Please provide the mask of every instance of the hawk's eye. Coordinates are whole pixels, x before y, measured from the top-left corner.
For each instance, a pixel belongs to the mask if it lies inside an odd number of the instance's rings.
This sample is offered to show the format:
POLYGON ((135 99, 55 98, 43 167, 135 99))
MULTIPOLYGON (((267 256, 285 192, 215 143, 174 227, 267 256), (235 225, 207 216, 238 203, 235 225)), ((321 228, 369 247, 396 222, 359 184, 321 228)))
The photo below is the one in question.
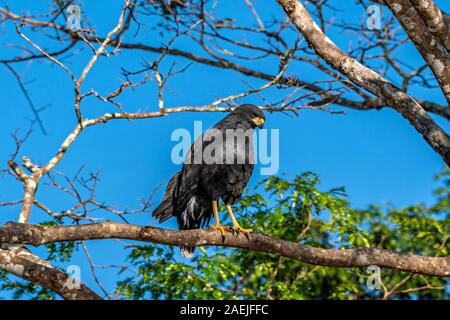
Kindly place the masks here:
POLYGON ((264 124, 265 120, 263 117, 253 117, 252 120, 255 125, 260 126, 264 124))

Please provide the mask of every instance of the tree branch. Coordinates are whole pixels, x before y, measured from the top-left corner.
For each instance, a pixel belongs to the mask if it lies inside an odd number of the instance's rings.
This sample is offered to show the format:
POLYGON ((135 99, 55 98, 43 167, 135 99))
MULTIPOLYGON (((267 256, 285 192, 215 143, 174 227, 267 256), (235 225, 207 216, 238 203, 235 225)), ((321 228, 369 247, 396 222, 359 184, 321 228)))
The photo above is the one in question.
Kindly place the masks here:
POLYGON ((0 268, 14 275, 23 279, 42 286, 57 293, 66 300, 99 300, 103 299, 85 285, 80 283, 79 286, 75 286, 69 285, 76 281, 67 274, 61 270, 53 267, 48 262, 37 257, 24 248, 13 248, 7 249, 0 249, 0 268))
POLYGON ((413 5, 420 15, 427 26, 430 32, 434 34, 440 40, 450 54, 450 28, 445 19, 445 15, 434 2, 433 0, 410 0, 411 4, 413 5))
POLYGON ((297 0, 276 0, 287 14, 291 21, 317 54, 328 63, 331 67, 344 75, 356 84, 364 88, 378 97, 386 101, 387 105, 399 112, 423 137, 428 143, 442 158, 450 166, 450 138, 446 132, 431 118, 417 101, 376 72, 368 68, 353 58, 347 55, 332 42, 322 31, 315 22, 302 4, 297 0))
POLYGON ((446 98, 449 105, 450 105, 450 61, 445 47, 441 43, 438 38, 433 35, 429 30, 419 14, 409 0, 384 0, 402 26, 406 33, 429 66, 438 82, 446 98))
POLYGON ((216 246, 233 247, 270 253, 282 256, 315 265, 338 267, 366 267, 372 265, 408 272, 433 276, 450 277, 450 257, 430 257, 404 253, 399 253, 376 249, 366 248, 344 249, 326 249, 302 245, 294 242, 274 238, 259 234, 251 234, 247 236, 243 234, 234 235, 230 233, 223 238, 217 232, 199 229, 186 231, 170 230, 157 228, 148 226, 144 227, 107 221, 100 223, 71 226, 44 226, 9 222, 0 228, 0 242, 38 245, 55 242, 72 241, 116 238, 180 246, 216 246))
MULTIPOLYGON (((181 57, 203 64, 214 67, 232 70, 248 76, 265 80, 272 81, 277 75, 265 73, 225 59, 211 59, 185 51, 162 46, 163 47, 156 47, 141 43, 129 43, 120 41, 116 39, 111 39, 107 45, 113 47, 118 47, 129 50, 140 50, 155 53, 181 57)), ((317 103, 326 103, 330 100, 336 105, 362 111, 380 109, 386 106, 386 102, 381 99, 369 98, 363 97, 365 101, 359 101, 333 95, 320 87, 310 83, 305 82, 299 79, 290 77, 281 77, 278 81, 279 84, 292 85, 320 94, 323 100, 317 103)), ((80 40, 95 43, 103 43, 105 38, 88 35, 82 37, 77 33, 51 22, 42 21, 19 16, 5 9, 0 7, 0 12, 5 18, 23 22, 38 27, 45 27, 52 28, 59 32, 63 32, 71 36, 71 44, 72 46, 80 40)), ((420 100, 419 102, 426 111, 431 112, 450 120, 450 109, 442 105, 429 101, 420 100)), ((17 57, 12 59, 0 60, 0 62, 7 63, 13 63, 27 61, 31 59, 47 58, 45 55, 33 55, 22 57, 17 57)), ((52 53, 53 57, 65 52, 68 48, 52 53)), ((380 0, 379 4, 386 4, 380 0)))

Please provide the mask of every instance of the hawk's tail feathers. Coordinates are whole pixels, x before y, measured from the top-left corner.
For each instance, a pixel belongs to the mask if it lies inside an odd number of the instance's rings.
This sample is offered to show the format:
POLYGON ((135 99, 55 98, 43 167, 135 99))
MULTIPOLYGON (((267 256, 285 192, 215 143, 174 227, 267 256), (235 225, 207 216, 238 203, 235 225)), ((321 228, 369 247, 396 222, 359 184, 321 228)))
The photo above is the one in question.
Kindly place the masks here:
POLYGON ((152 216, 159 220, 160 224, 176 214, 173 204, 174 197, 174 193, 176 189, 178 183, 178 179, 181 173, 182 172, 177 172, 171 179, 168 184, 166 188, 165 194, 159 206, 153 211, 152 216))
POLYGON ((181 255, 186 258, 191 258, 193 256, 195 249, 195 247, 180 247, 181 255))

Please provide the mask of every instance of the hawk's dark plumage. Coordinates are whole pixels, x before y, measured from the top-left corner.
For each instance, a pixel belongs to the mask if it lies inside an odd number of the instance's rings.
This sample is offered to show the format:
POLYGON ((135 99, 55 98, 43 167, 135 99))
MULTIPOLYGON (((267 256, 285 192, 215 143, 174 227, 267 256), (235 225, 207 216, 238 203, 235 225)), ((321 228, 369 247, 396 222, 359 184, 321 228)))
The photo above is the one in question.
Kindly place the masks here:
MULTIPOLYGON (((251 176, 254 166, 254 160, 252 138, 253 132, 256 127, 262 127, 264 122, 264 113, 254 105, 246 104, 237 108, 213 127, 202 134, 191 147, 190 151, 185 160, 181 171, 175 174, 168 183, 164 197, 160 205, 154 210, 153 215, 160 223, 176 215, 180 230, 203 228, 208 226, 218 200, 222 200, 227 205, 232 205, 241 195, 251 176), (200 150, 202 155, 206 148, 211 147, 214 140, 219 143, 221 139, 211 138, 215 133, 222 136, 224 146, 231 141, 225 137, 231 132, 235 132, 237 137, 234 142, 240 139, 243 144, 233 143, 234 148, 219 148, 225 152, 211 153, 216 161, 200 159, 200 162, 196 161, 196 155, 200 150), (222 162, 216 160, 222 158, 222 162)), ((181 248, 182 255, 188 257, 193 255, 194 247, 181 248)), ((250 231, 240 227, 231 212, 233 224, 239 231, 250 231)), ((217 216, 216 226, 222 233, 226 227, 221 226, 217 216)))

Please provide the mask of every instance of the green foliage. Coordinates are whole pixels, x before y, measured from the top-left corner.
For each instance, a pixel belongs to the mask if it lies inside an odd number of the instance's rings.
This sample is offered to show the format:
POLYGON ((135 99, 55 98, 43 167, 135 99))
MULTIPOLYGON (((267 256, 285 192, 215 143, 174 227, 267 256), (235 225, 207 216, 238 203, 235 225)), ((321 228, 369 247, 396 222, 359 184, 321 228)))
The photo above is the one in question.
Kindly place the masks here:
MULTIPOLYGON (((319 190, 319 177, 309 172, 297 176, 291 181, 278 177, 271 177, 261 183, 262 193, 244 196, 235 207, 235 211, 239 212, 244 226, 250 226, 258 232, 303 244, 328 248, 374 247, 397 251, 428 255, 444 256, 448 254, 450 244, 443 242, 450 233, 449 212, 449 173, 438 176, 443 182, 444 186, 436 191, 437 203, 430 207, 420 204, 400 209, 390 208, 383 210, 375 205, 363 210, 351 209, 343 188, 332 189, 326 192, 319 190)), ((385 289, 373 291, 367 289, 366 281, 371 273, 361 269, 348 269, 313 266, 273 255, 237 249, 199 249, 191 261, 180 260, 174 249, 156 245, 133 247, 129 257, 130 263, 136 267, 136 274, 118 283, 117 293, 127 298, 178 299, 358 299, 381 298, 409 274, 397 271, 382 270, 381 278, 385 289)), ((385 298, 405 299, 418 298, 428 299, 448 298, 448 280, 414 275, 410 280, 385 298), (414 290, 425 286, 429 289, 414 290)))
MULTIPOLYGON (((193 258, 189 260, 180 257, 178 248, 159 245, 133 245, 128 247, 129 268, 121 268, 115 294, 128 299, 359 299, 385 298, 396 299, 449 299, 449 281, 443 278, 419 276, 387 269, 381 270, 382 285, 380 290, 368 290, 366 282, 372 273, 358 268, 349 269, 314 266, 274 255, 238 249, 216 248, 198 248, 193 258), (408 280, 391 293, 386 294, 404 279, 408 280)), ((326 191, 321 190, 318 176, 309 172, 301 174, 290 180, 280 177, 271 177, 261 182, 254 193, 245 195, 234 207, 242 225, 271 236, 312 246, 327 248, 375 247, 400 252, 407 252, 432 256, 448 256, 450 249, 450 172, 446 171, 436 177, 442 184, 434 193, 437 201, 432 205, 418 204, 402 208, 371 206, 365 209, 355 209, 350 206, 344 188, 337 188, 326 191)), ((38 286, 21 281, 11 281, 5 273, 0 273, 0 291, 10 291, 15 298, 53 299, 56 295, 38 286)), ((56 263, 70 261, 76 247, 72 242, 47 245, 48 258, 56 263)), ((62 224, 61 220, 44 224, 62 224)))
POLYGON ((231 299, 235 296, 227 290, 222 290, 219 286, 230 280, 234 280, 239 273, 239 265, 233 264, 224 254, 216 254, 213 261, 205 253, 205 249, 201 249, 202 254, 197 257, 195 266, 177 261, 175 257, 176 248, 150 245, 152 246, 137 246, 133 248, 129 256, 130 261, 136 268, 136 275, 118 283, 117 293, 131 299, 142 299, 149 296, 154 299, 180 299, 184 298, 191 299, 231 299))

